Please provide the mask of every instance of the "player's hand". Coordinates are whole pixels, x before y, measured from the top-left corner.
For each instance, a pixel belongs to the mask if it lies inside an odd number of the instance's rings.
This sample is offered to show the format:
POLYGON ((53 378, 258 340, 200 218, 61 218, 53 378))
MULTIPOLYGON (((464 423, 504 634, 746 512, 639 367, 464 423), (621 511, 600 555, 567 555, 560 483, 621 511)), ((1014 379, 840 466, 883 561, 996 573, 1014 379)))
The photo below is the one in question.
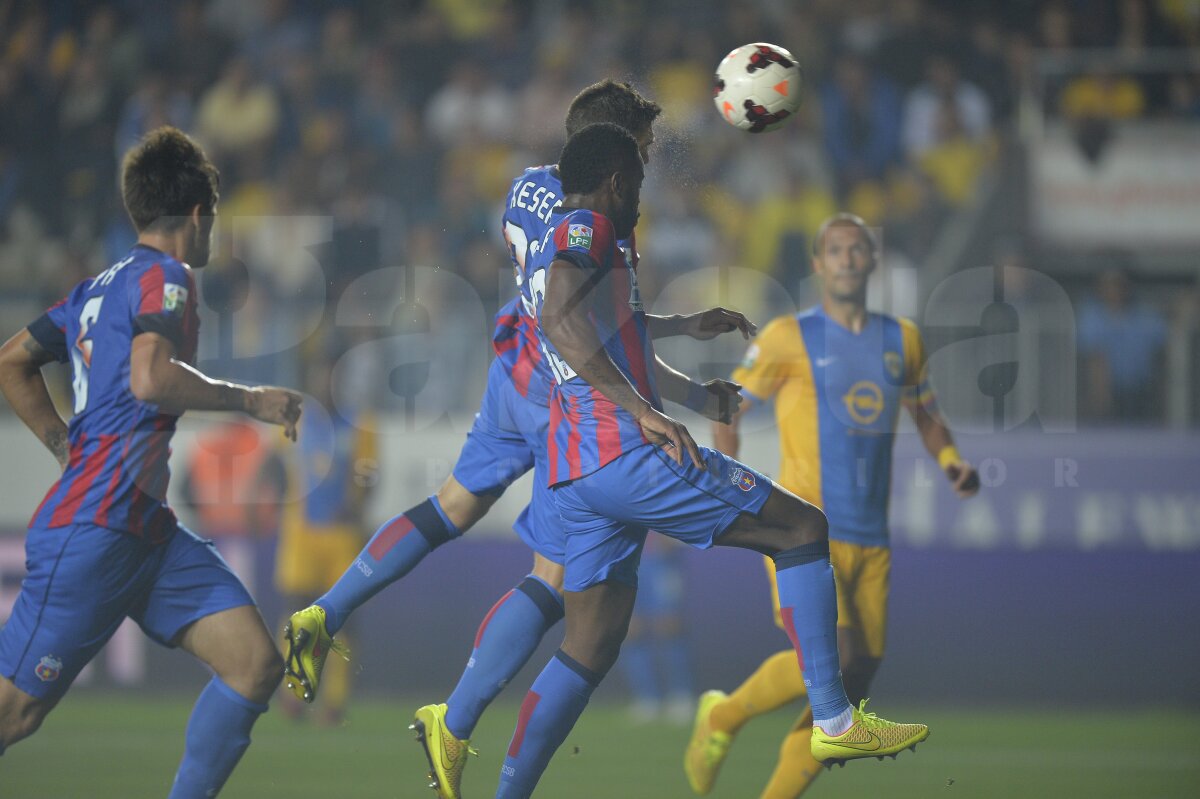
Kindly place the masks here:
POLYGON ((972 496, 977 493, 980 487, 980 481, 977 471, 968 463, 963 461, 947 465, 945 472, 951 482, 954 490, 959 497, 964 499, 972 496))
POLYGON ((670 456, 682 466, 685 453, 696 467, 703 469, 704 465, 700 455, 698 446, 684 425, 648 405, 637 420, 643 432, 651 443, 668 449, 670 456))
POLYGON ((246 412, 259 421, 282 426, 286 437, 295 443, 298 433, 297 426, 301 413, 302 395, 290 389, 266 386, 249 388, 246 412))
POLYGON ((715 379, 705 382, 704 386, 709 393, 708 399, 701 413, 710 420, 724 424, 728 424, 739 412, 742 399, 740 384, 725 380, 715 379))
POLYGON ((681 330, 683 334, 698 340, 709 340, 719 335, 737 330, 741 331, 744 339, 748 340, 757 333, 757 326, 741 313, 718 307, 688 315, 683 318, 681 330))

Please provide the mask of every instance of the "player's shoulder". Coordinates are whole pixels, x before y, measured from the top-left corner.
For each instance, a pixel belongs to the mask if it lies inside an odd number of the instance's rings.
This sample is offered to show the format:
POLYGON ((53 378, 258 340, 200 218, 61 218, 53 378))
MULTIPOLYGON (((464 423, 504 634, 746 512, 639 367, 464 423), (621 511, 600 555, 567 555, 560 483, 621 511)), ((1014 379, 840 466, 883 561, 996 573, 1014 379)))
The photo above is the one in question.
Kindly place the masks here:
POLYGON ((885 323, 897 325, 906 339, 920 340, 920 330, 915 321, 907 317, 895 316, 888 314, 880 313, 878 314, 885 323))
POLYGON ((782 351, 802 344, 802 337, 797 314, 788 314, 774 317, 762 327, 751 344, 758 350, 766 350, 774 352, 782 351))
POLYGON ((532 166, 528 167, 519 175, 513 179, 510 189, 510 194, 519 190, 522 185, 529 183, 541 186, 551 186, 562 183, 556 164, 545 164, 547 165, 532 166))

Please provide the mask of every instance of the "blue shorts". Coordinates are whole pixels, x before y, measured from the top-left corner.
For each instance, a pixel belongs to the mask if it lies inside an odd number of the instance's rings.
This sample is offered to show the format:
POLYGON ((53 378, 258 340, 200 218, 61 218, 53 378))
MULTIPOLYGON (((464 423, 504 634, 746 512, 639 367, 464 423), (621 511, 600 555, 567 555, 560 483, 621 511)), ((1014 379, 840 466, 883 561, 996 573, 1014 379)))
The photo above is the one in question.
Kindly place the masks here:
POLYGON ((481 496, 500 496, 511 483, 530 470, 534 469, 534 483, 531 499, 514 524, 514 529, 525 544, 539 554, 560 565, 565 557, 561 523, 548 484, 547 441, 550 409, 519 395, 500 359, 494 359, 489 369, 487 385, 481 405, 453 471, 454 479, 471 493, 481 496))
POLYGON ((560 484, 552 492, 566 533, 565 590, 577 592, 609 579, 636 586, 638 565, 647 530, 651 529, 698 548, 706 548, 743 513, 758 514, 774 487, 771 479, 713 449, 699 447, 706 468, 698 469, 687 459, 679 466, 658 446, 646 445, 625 453, 597 471, 569 483, 560 484))
POLYGON ((58 528, 29 530, 26 541, 27 572, 9 620, 0 633, 0 673, 26 693, 42 700, 56 701, 64 695, 77 675, 114 633, 125 617, 133 618, 152 639, 166 646, 175 646, 178 634, 191 623, 217 612, 255 603, 246 589, 210 543, 181 527, 165 542, 156 546, 129 535, 88 524, 76 524, 58 528))

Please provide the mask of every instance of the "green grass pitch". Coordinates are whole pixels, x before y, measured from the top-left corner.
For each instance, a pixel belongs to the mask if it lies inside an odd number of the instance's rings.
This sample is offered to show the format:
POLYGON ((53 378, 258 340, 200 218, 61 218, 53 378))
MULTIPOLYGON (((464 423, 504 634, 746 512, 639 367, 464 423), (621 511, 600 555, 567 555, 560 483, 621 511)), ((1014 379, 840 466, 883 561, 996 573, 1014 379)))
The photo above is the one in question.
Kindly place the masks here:
MULTIPOLYGON (((896 760, 856 762, 822 775, 806 796, 905 799, 1155 798, 1200 796, 1200 723, 1192 713, 1162 711, 1137 713, 990 710, 967 713, 938 709, 920 713, 908 708, 891 716, 930 723, 931 740, 896 760)), ((188 700, 78 692, 68 697, 35 737, 13 747, 0 761, 0 797, 7 799, 109 799, 165 796, 180 753, 189 704, 188 700)), ((252 747, 222 794, 223 799, 377 799, 433 796, 425 786, 426 764, 407 727, 416 702, 361 697, 345 725, 331 730, 289 722, 276 710, 257 725, 252 747)), ((575 799, 665 799, 691 797, 679 764, 689 730, 665 724, 631 725, 622 707, 599 704, 590 707, 544 776, 538 796, 575 799)), ((793 718, 780 711, 749 725, 738 739, 714 792, 714 799, 754 799, 773 767, 778 744, 793 718)), ((463 792, 471 799, 492 796, 517 707, 509 700, 490 709, 473 741, 482 754, 468 765, 463 792)))

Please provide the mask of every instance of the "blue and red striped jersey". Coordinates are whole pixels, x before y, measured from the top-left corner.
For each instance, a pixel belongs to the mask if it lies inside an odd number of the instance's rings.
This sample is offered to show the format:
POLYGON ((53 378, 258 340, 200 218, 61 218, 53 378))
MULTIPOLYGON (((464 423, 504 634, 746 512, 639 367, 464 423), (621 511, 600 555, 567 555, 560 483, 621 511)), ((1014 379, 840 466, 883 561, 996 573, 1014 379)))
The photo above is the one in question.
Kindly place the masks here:
MULTIPOLYGON (((502 219, 505 241, 514 266, 514 276, 520 295, 504 306, 495 317, 493 347, 520 394, 542 405, 548 405, 554 380, 536 332, 536 312, 545 288, 545 275, 527 267, 551 245, 552 216, 562 203, 561 179, 556 165, 530 167, 513 182, 508 194, 502 219)), ((619 244, 636 269, 637 253, 633 236, 619 244)))
POLYGON ((188 267, 159 250, 136 244, 128 256, 94 278, 87 279, 27 328, 40 345, 62 362, 71 361, 75 413, 69 424, 70 457, 68 467, 45 497, 29 524, 33 528, 51 528, 85 522, 139 536, 155 543, 166 539, 175 530, 175 518, 165 501, 169 477, 169 446, 178 418, 136 398, 129 387, 132 338, 146 331, 165 336, 176 346, 176 358, 191 364, 195 358, 199 324, 193 274, 188 267))
MULTIPOLYGON (((589 273, 588 314, 599 340, 614 363, 640 394, 661 411, 661 403, 652 366, 655 358, 638 289, 636 271, 617 243, 611 221, 603 215, 584 209, 558 210, 552 215, 554 226, 547 245, 531 262, 530 274, 542 276, 543 286, 551 262, 561 259, 589 273)), ((580 378, 558 354, 540 326, 537 330, 543 354, 556 382, 552 397, 548 446, 550 485, 554 485, 580 478, 600 468, 626 452, 648 443, 634 417, 580 378)), ((541 310, 544 295, 538 297, 537 312, 541 310)))

